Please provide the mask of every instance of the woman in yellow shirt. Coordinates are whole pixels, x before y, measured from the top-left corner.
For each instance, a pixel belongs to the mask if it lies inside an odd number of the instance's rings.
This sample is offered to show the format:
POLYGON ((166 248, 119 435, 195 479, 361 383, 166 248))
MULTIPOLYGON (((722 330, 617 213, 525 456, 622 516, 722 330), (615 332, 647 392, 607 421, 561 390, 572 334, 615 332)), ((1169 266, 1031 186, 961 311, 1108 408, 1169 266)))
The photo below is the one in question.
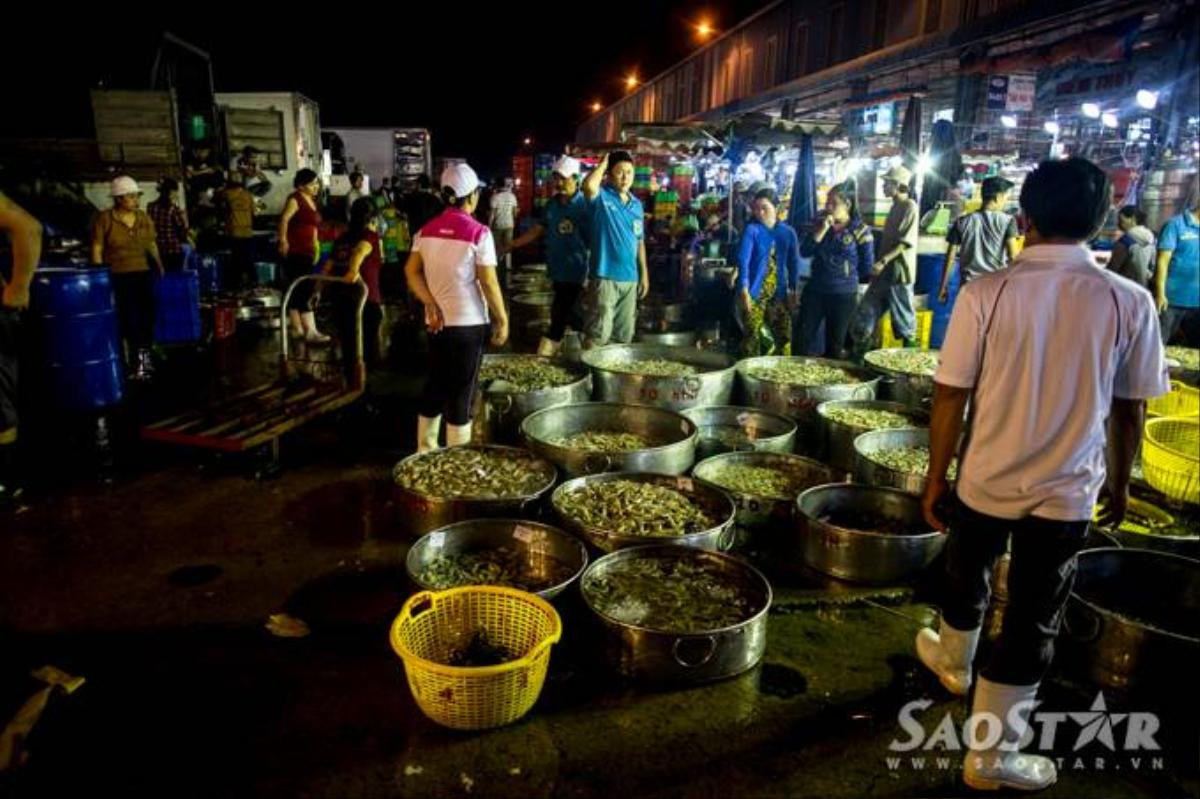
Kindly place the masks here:
POLYGON ((97 215, 92 226, 91 263, 96 266, 107 265, 111 270, 120 334, 125 343, 125 360, 131 379, 140 380, 149 379, 151 371, 150 348, 152 344, 155 317, 154 274, 162 275, 163 268, 154 225, 148 214, 139 208, 141 193, 135 179, 123 175, 112 181, 113 207, 97 215))

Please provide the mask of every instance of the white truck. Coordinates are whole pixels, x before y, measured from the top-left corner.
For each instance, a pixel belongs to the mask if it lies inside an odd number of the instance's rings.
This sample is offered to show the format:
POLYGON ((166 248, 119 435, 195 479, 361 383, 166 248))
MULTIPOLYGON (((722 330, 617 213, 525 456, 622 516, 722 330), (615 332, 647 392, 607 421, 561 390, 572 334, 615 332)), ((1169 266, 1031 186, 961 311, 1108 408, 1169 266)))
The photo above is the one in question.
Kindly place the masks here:
POLYGON ((412 188, 420 174, 430 175, 432 167, 431 135, 428 130, 420 128, 335 127, 322 130, 327 147, 333 151, 333 194, 340 195, 349 191, 348 179, 342 178, 357 170, 367 175, 369 186, 377 188, 385 177, 397 183, 404 189, 412 188))
POLYGON ((317 172, 326 187, 330 181, 330 170, 321 146, 319 107, 317 103, 296 92, 238 92, 215 94, 230 160, 226 167, 233 170, 237 159, 245 147, 252 146, 260 152, 259 164, 271 183, 270 189, 262 198, 267 216, 280 214, 288 196, 293 190, 293 180, 298 170, 307 168, 317 172))

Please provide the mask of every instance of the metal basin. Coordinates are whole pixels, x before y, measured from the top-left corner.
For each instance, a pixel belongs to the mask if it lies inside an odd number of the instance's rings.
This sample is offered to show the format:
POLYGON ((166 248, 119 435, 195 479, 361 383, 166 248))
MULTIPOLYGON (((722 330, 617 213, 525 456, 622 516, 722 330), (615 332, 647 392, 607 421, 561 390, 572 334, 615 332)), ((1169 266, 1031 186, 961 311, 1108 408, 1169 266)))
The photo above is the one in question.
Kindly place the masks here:
POLYGON ((730 404, 734 381, 734 359, 727 355, 690 348, 657 346, 648 344, 621 345, 617 344, 586 351, 582 360, 593 369, 597 399, 610 402, 649 405, 677 411, 693 407, 730 404), (609 369, 603 364, 628 362, 647 359, 662 359, 697 366, 698 374, 681 377, 656 377, 623 373, 609 369))
POLYGON ((895 488, 917 496, 923 494, 927 481, 926 475, 914 475, 892 469, 870 460, 867 455, 886 450, 930 445, 930 431, 926 428, 902 428, 898 429, 873 431, 859 435, 854 442, 855 458, 854 479, 860 483, 874 486, 895 488))
POLYGON ((762 658, 766 645, 768 611, 772 600, 771 587, 761 573, 741 560, 716 553, 696 551, 678 547, 648 546, 623 550, 600 558, 587 569, 581 582, 581 592, 589 608, 604 630, 605 653, 608 660, 622 675, 653 683, 700 684, 735 676, 753 668, 762 658), (698 632, 678 633, 635 626, 606 616, 593 605, 588 593, 589 581, 631 560, 645 558, 685 559, 716 569, 749 598, 756 612, 745 620, 733 626, 698 632))
POLYGON ((1192 530, 1186 530, 1171 514, 1154 504, 1131 496, 1128 505, 1126 523, 1117 528, 1103 527, 1104 532, 1114 540, 1113 546, 1152 550, 1185 556, 1200 560, 1200 537, 1192 530), (1146 524, 1142 525, 1131 517, 1136 513, 1146 524))
POLYGON ((784 415, 795 420, 798 425, 798 450, 802 454, 810 454, 820 447, 822 428, 816 409, 821 403, 834 400, 875 400, 879 378, 876 373, 848 362, 797 356, 765 356, 741 360, 736 367, 744 398, 750 405, 784 415), (785 361, 817 364, 844 369, 862 382, 855 383, 815 386, 800 386, 751 376, 750 370, 758 366, 767 366, 785 361))
POLYGON ((1068 660, 1090 681, 1103 688, 1158 691, 1176 694, 1200 672, 1200 561, 1171 554, 1135 549, 1094 549, 1079 553, 1077 577, 1064 616, 1064 638, 1070 642, 1068 660))
POLYGON ((548 322, 551 315, 551 308, 554 296, 552 292, 537 292, 531 293, 516 294, 511 298, 510 303, 513 315, 521 320, 522 324, 534 321, 544 320, 548 322))
POLYGON ((553 285, 549 279, 542 275, 531 274, 529 275, 516 275, 510 278, 510 287, 514 294, 522 295, 527 294, 547 293, 552 291, 553 285))
MULTIPOLYGON (((588 401, 591 394, 591 374, 586 368, 546 358, 535 358, 543 363, 553 363, 577 375, 572 383, 531 391, 516 391, 507 389, 499 382, 481 386, 475 397, 473 413, 477 434, 482 442, 520 445, 521 441, 520 424, 531 414, 541 409, 588 401)), ((528 355, 488 354, 483 357, 483 364, 500 362, 517 358, 530 359, 528 355)))
POLYGON ((678 330, 689 323, 691 306, 687 303, 666 303, 650 300, 639 305, 637 316, 637 327, 639 331, 661 333, 678 330))
POLYGON ((517 497, 504 499, 463 497, 459 498, 433 497, 414 491, 395 482, 395 478, 401 468, 410 461, 429 456, 434 453, 418 453, 402 460, 393 471, 393 481, 404 529, 412 533, 423 534, 456 522, 479 518, 496 518, 521 517, 534 513, 542 499, 549 493, 557 480, 557 471, 552 463, 535 457, 523 449, 486 445, 465 445, 472 448, 506 452, 519 455, 541 465, 547 473, 547 480, 534 492, 517 497))
POLYGON ((919 500, 899 490, 854 484, 817 486, 801 494, 797 501, 797 510, 800 554, 805 564, 821 572, 842 580, 866 583, 894 583, 914 577, 934 560, 946 543, 946 536, 929 529, 923 518, 919 500), (921 533, 906 535, 849 529, 821 520, 831 513, 840 511, 869 512, 902 522, 921 533))
POLYGON ((638 343, 667 347, 694 347, 698 337, 694 330, 672 332, 638 332, 635 337, 638 343))
POLYGON ((559 595, 580 577, 588 563, 587 550, 583 543, 560 529, 545 524, 513 519, 474 519, 450 525, 426 534, 411 547, 406 558, 406 571, 413 583, 424 590, 444 590, 440 587, 427 584, 420 579, 420 575, 439 558, 502 548, 517 551, 526 574, 535 579, 547 577, 554 566, 559 563, 572 571, 568 579, 536 592, 542 598, 551 599, 559 595))
POLYGON ((736 523, 745 535, 740 535, 736 546, 750 546, 773 543, 768 535, 767 540, 755 541, 755 533, 791 530, 793 521, 796 496, 781 498, 745 493, 721 485, 712 478, 722 466, 737 465, 767 467, 786 472, 794 478, 799 487, 798 493, 816 486, 836 483, 845 478, 827 465, 797 455, 766 452, 730 452, 704 460, 693 469, 693 477, 704 484, 725 492, 732 498, 737 508, 736 523))
MULTIPOLYGON (((866 366, 883 376, 879 386, 879 393, 881 397, 927 413, 931 406, 934 388, 934 376, 915 375, 877 365, 868 361, 866 366)), ((937 350, 922 350, 926 352, 937 352, 937 350)), ((873 354, 867 353, 867 359, 873 354)))
POLYGON ((908 415, 914 418, 914 427, 927 426, 929 422, 929 416, 926 412, 912 408, 902 403, 882 400, 869 401, 859 400, 824 402, 816 409, 824 430, 824 446, 821 452, 822 459, 847 472, 854 472, 856 463, 856 452, 853 443, 858 436, 874 431, 870 428, 850 425, 833 420, 826 415, 827 411, 837 409, 851 409, 885 411, 908 415))
POLYGON ((581 403, 548 408, 531 414, 521 424, 521 435, 530 450, 559 467, 566 476, 573 477, 607 472, 624 471, 679 475, 686 473, 694 464, 697 433, 695 425, 680 414, 657 408, 609 403, 581 403), (552 443, 560 438, 587 431, 604 432, 626 432, 640 435, 654 442, 664 442, 652 448, 627 452, 601 453, 572 449, 552 443))
POLYGON ((735 505, 726 493, 687 477, 637 473, 609 473, 577 478, 564 483, 553 492, 551 502, 563 528, 579 536, 600 551, 609 552, 640 545, 677 546, 716 551, 728 551, 735 542, 735 505), (713 528, 692 534, 670 538, 630 535, 617 530, 608 530, 580 523, 565 515, 560 509, 560 502, 565 495, 589 485, 624 480, 650 483, 679 491, 706 510, 717 522, 713 528))
POLYGON ((699 436, 697 444, 697 461, 736 449, 720 439, 722 431, 739 431, 749 440, 748 444, 735 448, 749 451, 791 453, 795 447, 796 425, 790 418, 774 413, 741 406, 706 406, 684 410, 680 413, 699 427, 699 436))

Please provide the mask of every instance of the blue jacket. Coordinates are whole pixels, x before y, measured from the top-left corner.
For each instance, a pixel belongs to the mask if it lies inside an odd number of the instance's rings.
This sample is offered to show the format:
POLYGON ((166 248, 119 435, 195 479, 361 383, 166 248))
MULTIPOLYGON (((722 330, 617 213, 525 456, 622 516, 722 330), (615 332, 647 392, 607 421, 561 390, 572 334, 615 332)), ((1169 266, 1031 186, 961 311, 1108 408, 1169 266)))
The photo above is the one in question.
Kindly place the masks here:
POLYGON ((799 243, 795 229, 779 221, 772 229, 756 221, 747 225, 741 239, 738 258, 740 288, 748 289, 752 298, 759 299, 763 283, 767 274, 771 252, 775 251, 777 272, 775 298, 786 299, 787 291, 795 289, 799 277, 800 265, 799 243))
POLYGON ((828 294, 850 294, 857 293, 859 282, 869 280, 874 260, 874 246, 871 232, 860 219, 855 219, 838 233, 831 229, 819 244, 811 232, 806 236, 800 250, 802 256, 812 258, 811 275, 807 285, 814 290, 828 294))
POLYGON ((587 203, 582 192, 578 192, 564 204, 556 195, 548 200, 542 217, 548 266, 548 275, 552 281, 581 284, 587 279, 588 271, 587 223, 589 215, 587 203))

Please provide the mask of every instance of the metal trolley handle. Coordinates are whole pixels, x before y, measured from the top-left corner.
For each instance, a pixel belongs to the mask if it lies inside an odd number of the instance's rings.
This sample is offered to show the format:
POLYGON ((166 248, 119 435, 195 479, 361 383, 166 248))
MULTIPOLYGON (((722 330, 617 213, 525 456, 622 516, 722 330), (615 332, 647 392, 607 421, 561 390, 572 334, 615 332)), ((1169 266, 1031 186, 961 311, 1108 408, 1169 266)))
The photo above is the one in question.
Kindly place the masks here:
POLYGON ((351 284, 341 278, 319 274, 303 275, 291 283, 284 295, 280 311, 284 317, 280 323, 281 355, 282 367, 286 374, 290 348, 289 327, 286 316, 291 297, 298 285, 305 281, 312 281, 318 284, 325 283, 347 286, 354 286, 358 293, 355 315, 355 341, 357 361, 354 372, 357 380, 361 383, 365 383, 365 369, 363 339, 363 314, 368 296, 366 284, 360 279, 351 284))

